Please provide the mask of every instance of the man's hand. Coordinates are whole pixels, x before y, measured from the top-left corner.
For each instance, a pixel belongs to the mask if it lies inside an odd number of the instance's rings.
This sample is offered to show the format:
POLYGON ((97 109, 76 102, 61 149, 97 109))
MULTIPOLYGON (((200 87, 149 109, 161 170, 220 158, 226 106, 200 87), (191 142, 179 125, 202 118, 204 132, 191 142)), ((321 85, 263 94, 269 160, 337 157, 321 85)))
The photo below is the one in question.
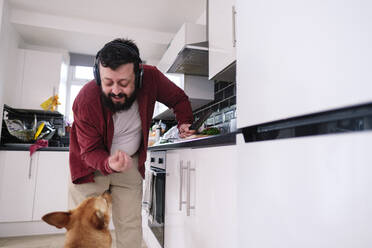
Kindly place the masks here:
POLYGON ((127 154, 123 151, 119 150, 117 150, 114 154, 109 157, 108 162, 110 168, 116 172, 123 172, 127 170, 133 166, 132 158, 127 154))
POLYGON ((181 124, 178 129, 179 129, 179 136, 180 138, 184 138, 192 135, 196 133, 196 130, 191 130, 188 128, 192 125, 190 124, 181 124))

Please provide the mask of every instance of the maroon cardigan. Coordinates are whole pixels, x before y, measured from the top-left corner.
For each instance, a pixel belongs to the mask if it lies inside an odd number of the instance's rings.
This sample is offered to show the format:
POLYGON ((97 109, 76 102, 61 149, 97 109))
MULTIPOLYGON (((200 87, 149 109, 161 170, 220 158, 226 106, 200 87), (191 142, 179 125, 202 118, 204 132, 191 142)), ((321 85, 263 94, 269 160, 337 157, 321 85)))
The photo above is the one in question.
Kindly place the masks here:
MULTIPOLYGON (((71 177, 73 183, 77 184, 81 183, 94 182, 94 172, 98 170, 105 176, 113 172, 108 165, 108 160, 112 143, 114 130, 112 112, 101 104, 101 89, 93 79, 83 87, 75 99, 73 106, 74 120, 70 135, 70 157, 69 157, 71 177)), ((153 115, 154 107, 156 101, 163 103, 174 110, 179 125, 185 123, 192 123, 193 117, 191 107, 187 97, 183 91, 173 83, 155 67, 147 65, 143 65, 144 70, 142 87, 139 90, 137 98, 142 126, 142 134, 143 138, 139 150, 139 162, 138 169, 144 179, 145 165, 149 131, 153 115)))

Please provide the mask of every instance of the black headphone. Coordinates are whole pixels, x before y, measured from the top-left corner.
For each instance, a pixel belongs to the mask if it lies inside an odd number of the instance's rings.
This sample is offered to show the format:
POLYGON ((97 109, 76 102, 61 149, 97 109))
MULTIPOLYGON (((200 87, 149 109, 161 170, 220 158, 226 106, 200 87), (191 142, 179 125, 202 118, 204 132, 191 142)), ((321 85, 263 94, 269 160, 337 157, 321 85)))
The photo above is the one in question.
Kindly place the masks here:
POLYGON ((102 49, 98 51, 94 61, 93 72, 97 85, 101 86, 101 79, 99 69, 99 65, 100 61, 99 60, 99 56, 102 50, 107 47, 111 46, 119 48, 124 48, 128 50, 131 54, 135 56, 139 67, 137 71, 135 73, 135 80, 136 88, 138 89, 142 87, 143 69, 142 65, 142 61, 138 54, 133 48, 128 45, 124 43, 114 41, 114 42, 107 43, 102 49))

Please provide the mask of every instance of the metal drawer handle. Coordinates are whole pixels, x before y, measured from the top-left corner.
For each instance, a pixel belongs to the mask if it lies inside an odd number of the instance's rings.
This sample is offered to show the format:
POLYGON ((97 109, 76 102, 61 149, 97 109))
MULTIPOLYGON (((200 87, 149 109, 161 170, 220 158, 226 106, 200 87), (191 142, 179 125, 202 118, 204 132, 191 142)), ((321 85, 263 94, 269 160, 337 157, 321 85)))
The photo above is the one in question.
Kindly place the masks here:
POLYGON ((187 201, 182 201, 183 196, 182 195, 183 191, 182 193, 183 179, 183 170, 187 169, 187 167, 184 167, 183 164, 183 160, 181 160, 179 166, 180 177, 179 194, 179 211, 182 211, 182 204, 185 204, 186 202, 187 201))
POLYGON ((29 169, 28 178, 31 179, 32 173, 32 155, 30 156, 29 169))
POLYGON ((190 211, 191 209, 195 209, 195 206, 191 206, 191 196, 190 198, 191 193, 189 192, 191 191, 190 173, 191 171, 195 172, 195 168, 191 168, 191 162, 189 161, 187 161, 187 198, 186 203, 187 209, 187 216, 190 216, 190 211))
POLYGON ((232 6, 232 23, 233 27, 232 27, 233 43, 233 47, 236 47, 236 12, 237 14, 235 7, 236 6, 232 6))

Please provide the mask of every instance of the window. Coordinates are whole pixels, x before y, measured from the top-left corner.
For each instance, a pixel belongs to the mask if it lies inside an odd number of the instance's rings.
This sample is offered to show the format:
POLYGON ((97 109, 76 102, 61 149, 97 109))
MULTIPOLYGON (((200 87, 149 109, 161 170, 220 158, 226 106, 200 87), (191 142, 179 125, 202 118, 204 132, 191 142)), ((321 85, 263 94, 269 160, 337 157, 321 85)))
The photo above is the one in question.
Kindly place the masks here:
POLYGON ((65 112, 66 120, 71 123, 73 121, 73 117, 72 106, 75 99, 81 89, 86 83, 90 81, 94 78, 93 73, 93 67, 81 66, 70 66, 69 74, 68 79, 67 85, 66 108, 66 114, 65 112))

